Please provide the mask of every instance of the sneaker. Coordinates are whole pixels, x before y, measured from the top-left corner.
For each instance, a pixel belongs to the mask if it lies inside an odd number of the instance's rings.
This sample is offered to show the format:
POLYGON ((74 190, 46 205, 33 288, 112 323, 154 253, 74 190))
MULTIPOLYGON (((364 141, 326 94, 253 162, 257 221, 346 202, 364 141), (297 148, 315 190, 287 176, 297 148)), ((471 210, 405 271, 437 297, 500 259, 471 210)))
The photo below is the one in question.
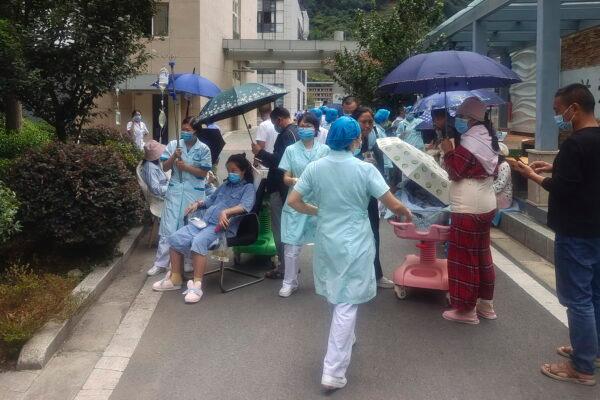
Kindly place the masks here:
POLYGON ((170 279, 171 275, 171 272, 168 272, 166 276, 161 280, 153 284, 152 287, 154 291, 170 291, 177 290, 181 289, 181 284, 175 285, 174 285, 170 279))
POLYGON ((166 272, 167 269, 164 267, 154 266, 147 271, 147 276, 155 276, 162 273, 166 272))
POLYGON ((340 378, 331 376, 324 374, 323 373, 321 383, 322 387, 326 390, 333 390, 340 389, 346 386, 348 380, 344 377, 340 378))
POLYGON ((476 308, 477 315, 482 318, 490 320, 494 320, 498 318, 496 313, 495 313, 492 302, 478 301, 476 308))
POLYGON ((377 281, 377 287, 384 289, 390 289, 394 288, 394 284, 395 285, 393 281, 384 276, 378 280, 377 281))
POLYGON ((468 324, 475 325, 480 323, 479 319, 477 316, 475 309, 468 311, 459 311, 455 309, 450 310, 446 311, 442 315, 444 319, 455 322, 468 324))
POLYGON ((182 293, 185 295, 184 299, 185 303, 195 303, 199 302, 204 292, 201 289, 201 281, 195 282, 190 279, 187 283, 187 290, 182 293))
POLYGON ((296 287, 284 284, 278 293, 280 297, 286 298, 292 295, 298 288, 296 287))

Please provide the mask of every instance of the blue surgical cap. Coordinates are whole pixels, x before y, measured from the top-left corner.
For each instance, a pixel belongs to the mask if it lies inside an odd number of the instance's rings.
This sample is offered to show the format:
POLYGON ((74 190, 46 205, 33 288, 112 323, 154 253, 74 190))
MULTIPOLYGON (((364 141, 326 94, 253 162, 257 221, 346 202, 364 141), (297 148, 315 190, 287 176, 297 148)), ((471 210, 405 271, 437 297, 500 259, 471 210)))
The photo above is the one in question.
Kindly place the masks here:
POLYGON ((374 117, 374 121, 378 124, 381 124, 388 120, 388 119, 390 115, 390 111, 386 109, 380 109, 375 113, 374 117))
POLYGON ((345 150, 352 142, 354 140, 358 138, 361 132, 361 128, 356 120, 350 117, 342 116, 335 121, 331 126, 328 133, 326 143, 332 150, 345 150))
POLYGON ((333 123, 338 117, 338 110, 334 108, 327 108, 325 113, 326 117, 326 122, 331 123, 333 123))
POLYGON ((318 109, 317 107, 310 109, 309 112, 314 115, 317 119, 321 119, 321 118, 323 114, 319 107, 318 109))

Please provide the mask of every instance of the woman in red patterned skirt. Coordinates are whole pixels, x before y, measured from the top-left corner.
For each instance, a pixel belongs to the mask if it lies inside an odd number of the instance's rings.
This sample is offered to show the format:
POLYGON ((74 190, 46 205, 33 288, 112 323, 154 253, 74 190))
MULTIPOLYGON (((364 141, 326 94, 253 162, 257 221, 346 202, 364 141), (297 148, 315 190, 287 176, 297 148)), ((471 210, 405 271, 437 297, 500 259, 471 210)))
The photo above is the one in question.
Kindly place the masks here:
POLYGON ((448 269, 450 300, 452 309, 443 313, 444 318, 451 321, 472 324, 479 324, 479 318, 497 319, 492 302, 494 289, 495 277, 490 248, 490 234, 491 222, 495 214, 496 200, 493 184, 497 169, 499 148, 497 139, 486 115, 486 106, 476 97, 466 98, 458 109, 455 121, 455 127, 459 135, 455 138, 455 145, 447 138, 441 143, 444 154, 444 164, 451 181, 450 191, 451 215, 450 234, 448 252, 448 269))

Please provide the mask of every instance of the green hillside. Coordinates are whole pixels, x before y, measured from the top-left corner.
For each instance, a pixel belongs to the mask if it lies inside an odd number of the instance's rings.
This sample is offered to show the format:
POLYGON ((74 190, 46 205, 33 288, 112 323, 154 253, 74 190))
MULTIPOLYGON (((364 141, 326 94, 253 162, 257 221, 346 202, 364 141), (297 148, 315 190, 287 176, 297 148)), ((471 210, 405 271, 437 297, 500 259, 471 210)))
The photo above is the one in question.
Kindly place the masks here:
MULTIPOLYGON (((310 18, 310 34, 309 38, 314 40, 325 39, 332 39, 334 31, 338 30, 345 31, 348 39, 352 34, 352 23, 357 10, 372 11, 374 6, 377 11, 383 12, 394 4, 394 0, 303 0, 303 3, 306 8, 310 18)), ((444 11, 446 16, 450 16, 466 6, 471 0, 445 0, 444 11)))

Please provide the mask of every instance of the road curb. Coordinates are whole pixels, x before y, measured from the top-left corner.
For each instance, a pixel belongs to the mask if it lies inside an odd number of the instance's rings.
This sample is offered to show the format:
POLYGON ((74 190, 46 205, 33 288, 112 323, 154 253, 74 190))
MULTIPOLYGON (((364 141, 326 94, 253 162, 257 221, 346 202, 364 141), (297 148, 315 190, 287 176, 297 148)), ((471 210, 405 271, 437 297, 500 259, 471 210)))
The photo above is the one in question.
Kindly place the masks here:
POLYGON ((16 368, 18 370, 33 370, 42 369, 67 338, 87 309, 109 285, 113 278, 119 273, 131 254, 135 246, 140 239, 145 227, 135 227, 130 230, 117 246, 117 251, 123 255, 114 260, 109 266, 96 268, 89 274, 73 289, 72 294, 80 300, 78 308, 70 318, 62 322, 50 321, 25 344, 20 353, 16 368))

